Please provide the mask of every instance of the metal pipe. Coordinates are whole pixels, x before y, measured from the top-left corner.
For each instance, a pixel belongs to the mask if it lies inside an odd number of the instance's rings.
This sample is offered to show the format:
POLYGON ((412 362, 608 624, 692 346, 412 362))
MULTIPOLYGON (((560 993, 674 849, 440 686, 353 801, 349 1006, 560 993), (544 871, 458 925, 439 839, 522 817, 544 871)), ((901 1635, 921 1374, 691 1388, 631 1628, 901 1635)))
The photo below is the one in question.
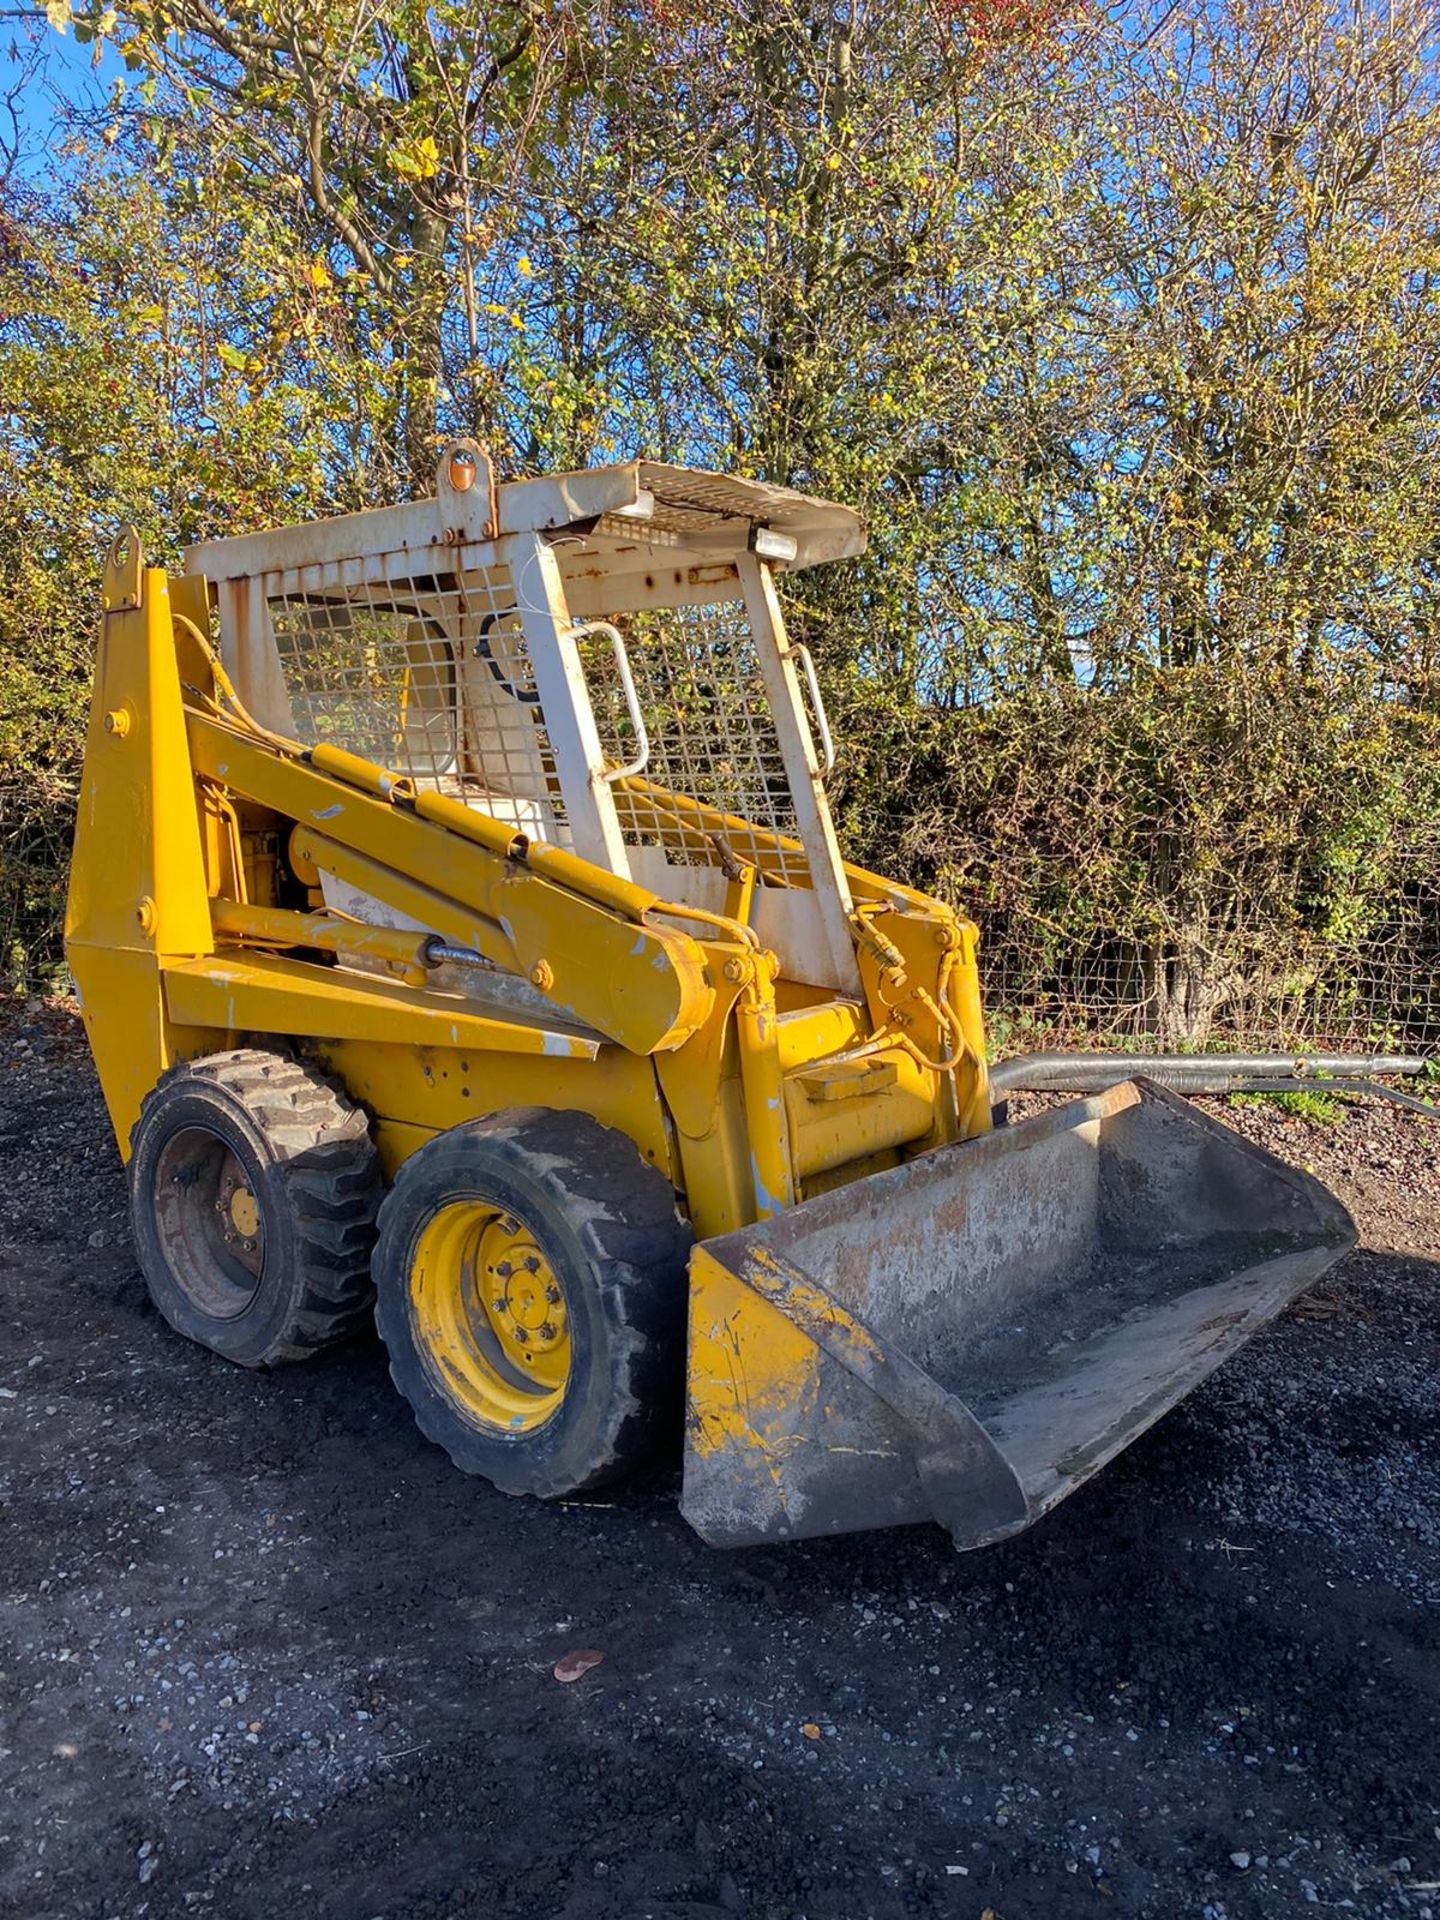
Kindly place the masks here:
POLYGON ((1307 1084, 1322 1076, 1367 1079, 1382 1075, 1414 1076, 1425 1072, 1426 1061, 1420 1056, 1323 1054, 1309 1055, 1248 1054, 1176 1055, 1054 1051, 1017 1056, 992 1066, 988 1074, 992 1091, 1099 1091, 1138 1075, 1186 1093, 1225 1092, 1250 1079, 1275 1079, 1307 1084))

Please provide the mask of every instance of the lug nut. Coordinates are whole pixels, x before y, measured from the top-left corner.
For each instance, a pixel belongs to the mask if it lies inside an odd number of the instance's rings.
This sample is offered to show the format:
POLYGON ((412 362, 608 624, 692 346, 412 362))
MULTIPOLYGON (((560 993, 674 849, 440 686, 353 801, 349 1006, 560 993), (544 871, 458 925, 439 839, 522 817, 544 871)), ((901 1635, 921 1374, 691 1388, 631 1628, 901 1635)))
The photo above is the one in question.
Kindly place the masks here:
POLYGON ((540 1262, 538 1257, 534 1255, 530 1255, 525 1258, 524 1263, 525 1270, 529 1273, 534 1274, 538 1272, 540 1268, 540 1262))
POLYGON ((494 1270, 498 1278, 507 1279, 511 1276, 514 1270, 512 1264, 507 1261, 501 1261, 494 1270))
POLYGON ((560 1288, 555 1283, 546 1286, 545 1293, 546 1301, 550 1304, 558 1304, 562 1297, 560 1288))
POLYGON ((556 1329, 548 1320, 538 1328, 538 1337, 543 1341, 553 1341, 556 1337, 556 1329))

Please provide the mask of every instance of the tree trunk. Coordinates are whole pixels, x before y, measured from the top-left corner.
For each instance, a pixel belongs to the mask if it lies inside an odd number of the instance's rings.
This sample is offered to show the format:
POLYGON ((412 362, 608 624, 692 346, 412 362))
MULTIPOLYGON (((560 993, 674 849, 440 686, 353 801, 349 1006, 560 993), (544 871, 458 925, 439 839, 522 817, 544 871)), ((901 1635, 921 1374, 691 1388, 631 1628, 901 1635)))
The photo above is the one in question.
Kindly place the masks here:
POLYGON ((428 494, 433 488, 439 430, 439 398, 443 372, 442 323, 447 299, 446 259, 450 230, 449 222, 433 211, 417 204, 408 223, 415 259, 412 303, 403 320, 402 348, 405 359, 404 402, 401 424, 403 462, 416 495, 428 494))

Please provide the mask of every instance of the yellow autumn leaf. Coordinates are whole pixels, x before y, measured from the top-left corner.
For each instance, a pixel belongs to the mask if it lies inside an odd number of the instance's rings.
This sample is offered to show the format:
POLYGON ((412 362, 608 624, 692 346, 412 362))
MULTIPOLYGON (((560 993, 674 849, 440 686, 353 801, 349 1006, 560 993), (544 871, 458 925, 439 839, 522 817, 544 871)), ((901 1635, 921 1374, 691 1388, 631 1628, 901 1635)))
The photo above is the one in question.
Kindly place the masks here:
POLYGON ((420 138, 392 147, 389 156, 391 167, 400 177, 411 180, 424 180, 434 177, 440 170, 439 151, 434 136, 426 135, 420 138))
POLYGON ((529 277, 533 274, 532 264, 527 254, 522 254, 516 262, 517 270, 522 276, 529 277))
POLYGON ((332 286, 332 277, 327 264, 322 256, 317 255, 315 259, 306 270, 305 276, 310 284, 319 291, 332 286))

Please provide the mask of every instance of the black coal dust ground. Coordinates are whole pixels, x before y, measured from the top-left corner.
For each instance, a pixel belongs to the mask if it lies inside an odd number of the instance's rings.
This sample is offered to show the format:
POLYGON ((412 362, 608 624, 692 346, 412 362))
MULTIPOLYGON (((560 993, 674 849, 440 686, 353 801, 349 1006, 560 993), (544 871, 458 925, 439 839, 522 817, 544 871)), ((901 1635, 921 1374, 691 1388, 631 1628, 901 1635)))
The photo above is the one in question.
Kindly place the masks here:
POLYGON ((1047 1521, 1013 1543, 962 1559, 930 1528, 726 1555, 706 1550, 679 1519, 671 1470, 582 1505, 516 1503, 460 1476, 416 1434, 373 1341, 272 1377, 243 1373, 179 1342, 150 1309, 125 1236, 122 1177, 76 1026, 63 1010, 28 1010, 0 1036, 0 1913, 26 1920, 275 1915, 362 1920, 518 1915, 554 1920, 1072 1916, 1440 1915, 1440 1417, 1440 1126, 1371 1106, 1328 1128, 1261 1107, 1216 1111, 1332 1183, 1358 1214, 1364 1244, 1322 1287, 1047 1521), (557 1683, 555 1661, 578 1648, 605 1656, 576 1684, 557 1683))

